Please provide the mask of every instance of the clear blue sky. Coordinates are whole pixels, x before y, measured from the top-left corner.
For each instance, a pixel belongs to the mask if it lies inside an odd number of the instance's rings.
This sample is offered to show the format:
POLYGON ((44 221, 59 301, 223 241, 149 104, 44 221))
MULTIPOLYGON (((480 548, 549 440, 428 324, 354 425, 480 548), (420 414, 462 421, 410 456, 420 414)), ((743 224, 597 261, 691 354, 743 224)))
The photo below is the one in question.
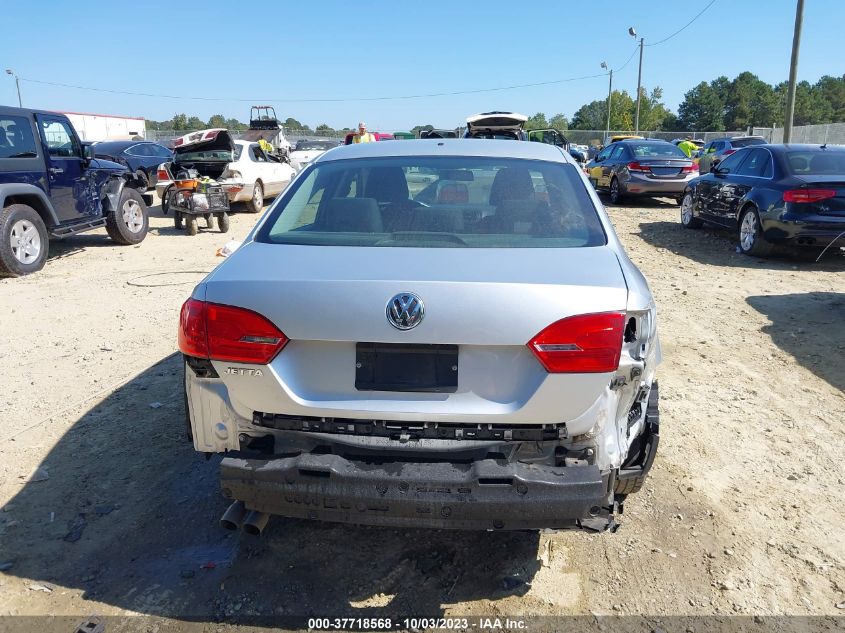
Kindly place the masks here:
MULTIPOLYGON (((492 109, 572 115, 581 104, 606 97, 607 76, 565 83, 495 92, 392 101, 313 103, 286 103, 282 99, 344 99, 481 89, 599 74, 602 59, 618 69, 636 47, 627 30, 630 25, 652 43, 679 29, 706 5, 707 0, 506 2, 386 1, 359 2, 326 1, 275 2, 262 0, 134 3, 43 0, 9 1, 4 2, 4 26, 0 46, 1 68, 12 68, 23 78, 124 91, 220 98, 222 102, 122 95, 20 82, 25 106, 50 109, 107 113, 165 119, 180 111, 206 119, 215 112, 247 120, 250 103, 271 102, 282 119, 291 116, 311 126, 353 127, 363 118, 372 129, 401 130, 420 123, 451 128, 462 123, 468 114, 492 109)), ((645 49, 643 80, 645 87, 662 86, 666 105, 675 111, 685 92, 701 81, 749 70, 771 84, 787 79, 796 0, 719 0, 687 30, 667 43, 645 49)), ((798 78, 814 82, 821 76, 845 74, 842 28, 845 23, 845 0, 807 0, 798 78)), ((636 92, 637 58, 614 77, 614 87, 636 92)), ((0 102, 16 106, 14 79, 0 74, 0 102)))

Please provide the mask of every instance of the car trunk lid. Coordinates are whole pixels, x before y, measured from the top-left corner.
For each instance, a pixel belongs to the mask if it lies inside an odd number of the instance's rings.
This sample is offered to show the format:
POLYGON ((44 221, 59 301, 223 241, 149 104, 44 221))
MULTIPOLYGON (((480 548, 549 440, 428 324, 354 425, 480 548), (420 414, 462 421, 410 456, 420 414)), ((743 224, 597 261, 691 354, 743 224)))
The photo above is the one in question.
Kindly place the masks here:
MULTIPOLYGON (((205 283, 197 298, 247 308, 270 319, 290 340, 261 376, 232 367, 232 363, 216 363, 217 370, 233 395, 242 416, 251 417, 254 412, 390 420, 514 423, 519 424, 560 423, 583 416, 607 390, 610 380, 608 373, 548 373, 526 344, 553 322, 578 314, 626 311, 627 287, 617 257, 610 247, 527 249, 464 249, 328 247, 252 243, 236 251, 205 283), (448 365, 436 371, 456 371, 458 384, 442 389, 372 389, 357 365, 376 354, 391 351, 360 344, 403 345, 412 353, 426 351, 422 346, 440 346, 429 360, 434 364, 450 358, 448 365), (424 316, 418 326, 402 332, 387 321, 387 305, 396 294, 411 292, 424 301, 424 316)), ((399 362, 419 362, 406 355, 399 362)))

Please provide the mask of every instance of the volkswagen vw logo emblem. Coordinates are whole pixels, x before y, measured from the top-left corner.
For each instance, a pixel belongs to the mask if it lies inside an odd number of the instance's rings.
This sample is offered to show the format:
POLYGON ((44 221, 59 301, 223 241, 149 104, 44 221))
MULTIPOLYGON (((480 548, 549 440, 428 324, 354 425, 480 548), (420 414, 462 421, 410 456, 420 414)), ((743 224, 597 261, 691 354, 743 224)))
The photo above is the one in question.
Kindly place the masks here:
POLYGON ((404 292, 396 295, 389 300, 386 309, 387 321, 394 327, 400 330, 410 330, 419 324, 422 320, 424 316, 424 305, 421 299, 416 295, 412 293, 404 292))

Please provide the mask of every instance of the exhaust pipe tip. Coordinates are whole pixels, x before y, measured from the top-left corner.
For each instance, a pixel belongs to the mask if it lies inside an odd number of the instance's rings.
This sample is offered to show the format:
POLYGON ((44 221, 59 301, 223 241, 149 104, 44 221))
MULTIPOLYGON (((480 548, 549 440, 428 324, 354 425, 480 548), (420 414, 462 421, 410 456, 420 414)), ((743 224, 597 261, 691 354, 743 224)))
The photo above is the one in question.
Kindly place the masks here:
POLYGON ((238 530, 243 521, 246 511, 243 501, 234 501, 229 507, 221 518, 220 521, 220 525, 227 530, 238 530))
POLYGON ((257 536, 261 534, 265 528, 269 520, 269 515, 265 513, 254 510, 251 510, 247 515, 242 524, 242 530, 248 534, 257 536))

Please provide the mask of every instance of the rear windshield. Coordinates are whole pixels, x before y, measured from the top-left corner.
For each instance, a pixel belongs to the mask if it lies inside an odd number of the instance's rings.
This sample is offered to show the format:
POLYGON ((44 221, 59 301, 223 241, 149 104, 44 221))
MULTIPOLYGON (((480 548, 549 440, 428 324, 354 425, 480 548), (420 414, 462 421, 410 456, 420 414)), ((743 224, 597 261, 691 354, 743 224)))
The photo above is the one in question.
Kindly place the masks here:
POLYGON ((756 145, 766 144, 766 141, 763 139, 749 138, 741 138, 739 139, 731 139, 729 144, 733 147, 738 148, 751 146, 756 145))
POLYGON ((458 157, 389 157, 334 161, 311 166, 274 207, 256 239, 261 242, 312 245, 394 247, 550 248, 597 246, 607 242, 598 214, 576 168, 567 164, 504 158, 458 157))
POLYGON ((295 147, 295 151, 320 151, 329 149, 337 145, 336 143, 320 142, 298 142, 295 147))
POLYGON ((677 157, 686 159, 687 155, 675 145, 668 143, 630 143, 629 146, 635 157, 639 158, 658 157, 677 157))
MULTIPOLYGON (((186 152, 177 153, 177 162, 233 162, 233 152, 228 150, 210 150, 208 151, 186 152)), ((241 146, 237 145, 234 152, 235 160, 240 156, 241 146)))
POLYGON ((818 175, 842 175, 845 180, 845 152, 817 149, 804 151, 786 151, 786 161, 792 175, 803 175, 807 174, 818 175))

